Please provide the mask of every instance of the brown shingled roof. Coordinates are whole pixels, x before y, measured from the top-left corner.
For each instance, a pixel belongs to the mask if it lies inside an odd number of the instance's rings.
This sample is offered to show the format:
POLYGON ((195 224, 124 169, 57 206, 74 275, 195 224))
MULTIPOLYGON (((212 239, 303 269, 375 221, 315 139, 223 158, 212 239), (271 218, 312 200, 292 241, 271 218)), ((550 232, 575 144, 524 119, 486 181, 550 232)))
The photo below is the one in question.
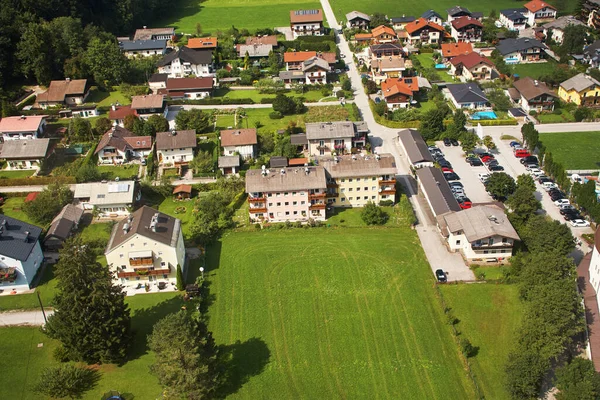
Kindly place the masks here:
POLYGON ((290 10, 290 19, 291 23, 302 23, 319 22, 323 22, 323 13, 321 9, 315 9, 311 10, 290 10))
POLYGON ((221 144, 223 147, 234 146, 252 145, 257 144, 257 131, 255 128, 248 129, 221 130, 221 144))
POLYGON ((63 102, 67 94, 68 95, 84 95, 86 87, 87 81, 86 79, 81 79, 77 80, 71 80, 51 81, 51 82, 47 91, 38 95, 37 100, 38 103, 51 102, 63 102))
POLYGON ((196 147, 196 137, 195 130, 184 130, 180 131, 158 132, 156 135, 156 146, 157 150, 164 150, 168 149, 196 147))
POLYGON ((470 25, 474 25, 479 27, 483 26, 481 22, 478 20, 474 18, 467 16, 463 16, 457 18, 452 21, 452 25, 456 30, 462 29, 470 25))

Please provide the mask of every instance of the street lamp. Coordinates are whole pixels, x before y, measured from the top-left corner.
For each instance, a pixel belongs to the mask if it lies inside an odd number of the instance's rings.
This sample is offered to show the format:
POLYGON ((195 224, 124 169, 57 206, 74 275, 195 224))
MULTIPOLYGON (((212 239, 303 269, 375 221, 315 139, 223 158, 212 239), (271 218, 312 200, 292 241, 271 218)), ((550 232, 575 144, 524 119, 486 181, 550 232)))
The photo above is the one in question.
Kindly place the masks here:
POLYGON ((201 273, 202 279, 204 279, 204 273, 203 275, 204 269, 203 267, 200 267, 199 270, 201 273))

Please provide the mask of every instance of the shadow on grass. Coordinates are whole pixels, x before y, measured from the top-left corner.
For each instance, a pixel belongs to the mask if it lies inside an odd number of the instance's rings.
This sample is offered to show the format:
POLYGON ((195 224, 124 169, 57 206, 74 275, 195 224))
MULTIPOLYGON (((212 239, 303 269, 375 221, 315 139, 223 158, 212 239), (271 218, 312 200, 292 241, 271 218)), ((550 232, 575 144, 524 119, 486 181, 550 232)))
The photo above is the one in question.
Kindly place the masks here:
MULTIPOLYGON (((178 21, 186 17, 197 14, 205 7, 200 4, 206 0, 181 0, 177 3, 177 7, 170 7, 164 12, 163 17, 161 21, 162 25, 166 25, 164 24, 174 27, 176 30, 180 28, 176 25, 168 23, 168 21, 178 21)), ((196 32, 184 32, 191 34, 196 32)), ((160 23, 157 26, 161 25, 160 23)))
POLYGON ((262 340, 258 338, 252 338, 242 343, 238 341, 231 345, 225 345, 219 347, 220 360, 223 371, 224 379, 222 384, 215 393, 215 397, 221 399, 225 398, 236 393, 254 376, 256 376, 263 372, 269 361, 271 353, 266 343, 262 340))
MULTIPOLYGON (((151 333, 155 323, 167 315, 179 311, 184 304, 181 296, 176 296, 148 308, 138 309, 133 313, 131 320, 133 335, 133 341, 127 359, 129 361, 136 359, 148 353, 147 336, 151 333)), ((139 296, 145 296, 143 294, 139 296)))

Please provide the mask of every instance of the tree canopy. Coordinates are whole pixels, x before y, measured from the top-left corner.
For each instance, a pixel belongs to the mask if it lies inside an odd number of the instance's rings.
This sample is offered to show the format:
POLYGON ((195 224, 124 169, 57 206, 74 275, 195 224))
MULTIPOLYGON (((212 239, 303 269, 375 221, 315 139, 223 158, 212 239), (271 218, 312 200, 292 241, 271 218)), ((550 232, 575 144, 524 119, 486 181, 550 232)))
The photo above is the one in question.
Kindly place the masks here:
POLYGON ((73 193, 68 186, 56 183, 48 185, 48 187, 38 194, 34 200, 25 203, 22 210, 34 221, 42 225, 49 224, 52 220, 61 210, 64 206, 73 201, 73 193))
POLYGON ((502 172, 492 173, 489 179, 486 186, 488 192, 500 199, 505 199, 515 192, 516 186, 515 180, 509 175, 502 172))
POLYGON ((199 133, 203 132, 209 128, 210 124, 210 116, 206 113, 199 109, 191 109, 189 110, 183 110, 178 112, 175 118, 176 126, 178 130, 187 130, 192 129, 199 133))

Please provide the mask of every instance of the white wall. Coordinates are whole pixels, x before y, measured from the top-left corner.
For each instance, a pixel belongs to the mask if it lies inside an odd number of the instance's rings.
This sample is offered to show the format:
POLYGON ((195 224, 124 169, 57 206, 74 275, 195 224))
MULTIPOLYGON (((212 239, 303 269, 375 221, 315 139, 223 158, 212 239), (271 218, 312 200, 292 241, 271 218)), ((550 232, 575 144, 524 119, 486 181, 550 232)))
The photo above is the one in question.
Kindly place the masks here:
POLYGON ((244 159, 253 158, 254 158, 254 146, 252 145, 247 145, 243 146, 230 146, 224 147, 224 152, 226 156, 236 155, 235 154, 236 152, 240 154, 244 159))
POLYGON ((594 245, 593 247, 592 256, 589 269, 590 279, 590 283, 596 292, 597 299, 600 303, 600 254, 594 245))
POLYGON ((157 150, 157 154, 160 164, 173 164, 176 162, 190 162, 193 158, 193 148, 184 148, 183 149, 177 148, 179 149, 165 150, 157 150))
POLYGON ((194 75, 199 77, 206 76, 211 76, 210 68, 210 64, 198 64, 198 65, 185 62, 182 63, 180 58, 175 58, 170 65, 166 65, 158 68, 159 73, 168 73, 170 78, 175 78, 186 77, 190 75, 194 75))
POLYGON ((0 289, 7 290, 17 289, 26 290, 30 288, 30 285, 36 273, 43 261, 43 255, 39 240, 34 247, 27 260, 23 261, 4 256, 0 256, 0 264, 3 267, 16 267, 17 271, 17 279, 12 283, 4 282, 6 283, 0 283, 0 289))

